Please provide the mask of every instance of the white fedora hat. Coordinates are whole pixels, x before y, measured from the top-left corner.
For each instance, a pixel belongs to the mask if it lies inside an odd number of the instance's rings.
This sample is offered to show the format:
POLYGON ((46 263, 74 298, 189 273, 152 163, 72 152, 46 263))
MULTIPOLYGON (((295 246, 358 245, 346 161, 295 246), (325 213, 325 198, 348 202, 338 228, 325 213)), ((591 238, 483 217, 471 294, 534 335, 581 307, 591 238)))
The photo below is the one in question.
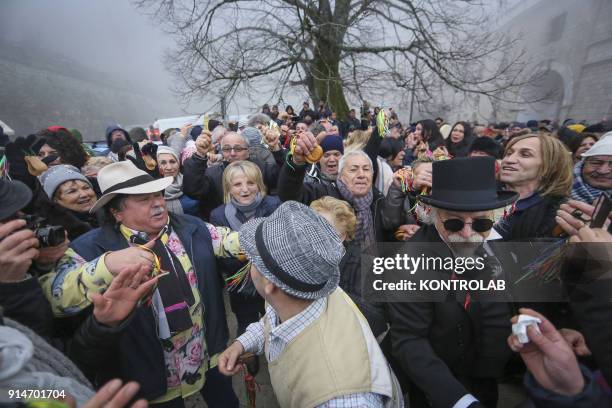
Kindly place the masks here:
POLYGON ((612 155, 612 132, 607 132, 609 133, 604 134, 601 139, 594 144, 591 148, 582 154, 582 157, 590 157, 600 155, 612 155))
POLYGON ((167 177, 160 179, 155 179, 150 175, 144 171, 137 168, 130 160, 110 164, 102 168, 99 172, 97 178, 102 195, 90 210, 90 214, 101 208, 111 200, 118 194, 144 194, 158 192, 163 190, 173 183, 173 177, 167 177))

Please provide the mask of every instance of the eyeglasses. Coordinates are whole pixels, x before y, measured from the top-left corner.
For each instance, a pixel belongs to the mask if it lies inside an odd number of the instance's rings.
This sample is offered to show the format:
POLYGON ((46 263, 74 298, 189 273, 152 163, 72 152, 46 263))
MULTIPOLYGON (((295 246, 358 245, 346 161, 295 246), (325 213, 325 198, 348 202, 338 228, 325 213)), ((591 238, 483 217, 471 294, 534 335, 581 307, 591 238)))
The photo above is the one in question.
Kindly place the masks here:
POLYGON ((494 223, 493 220, 485 218, 478 218, 473 220, 471 223, 467 223, 460 219, 449 219, 443 222, 443 224, 446 230, 452 232, 458 232, 462 230, 466 224, 471 226, 472 229, 477 232, 484 232, 488 231, 492 228, 494 223))
POLYGON ((225 146, 221 148, 222 152, 228 153, 232 151, 232 150, 236 152, 236 153, 240 153, 246 150, 248 150, 248 147, 238 146, 232 146, 234 147, 229 146, 225 146))
POLYGON ((607 167, 612 167, 612 161, 607 161, 598 159, 594 159, 586 158, 585 163, 592 167, 599 168, 604 166, 605 165, 609 166, 607 167))

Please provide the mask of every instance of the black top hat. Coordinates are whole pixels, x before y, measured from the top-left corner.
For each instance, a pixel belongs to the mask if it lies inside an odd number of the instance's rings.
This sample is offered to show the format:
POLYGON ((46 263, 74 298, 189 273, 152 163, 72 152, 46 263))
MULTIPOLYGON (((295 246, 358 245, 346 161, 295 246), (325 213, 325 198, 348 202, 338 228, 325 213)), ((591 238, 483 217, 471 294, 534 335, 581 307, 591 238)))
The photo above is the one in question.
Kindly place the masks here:
POLYGON ((495 176, 495 159, 491 157, 474 157, 470 158, 458 158, 450 160, 435 161, 433 165, 432 186, 432 193, 428 196, 419 196, 420 200, 429 205, 439 208, 458 211, 478 211, 489 210, 503 207, 515 201, 519 196, 516 192, 504 191, 497 191, 495 176))

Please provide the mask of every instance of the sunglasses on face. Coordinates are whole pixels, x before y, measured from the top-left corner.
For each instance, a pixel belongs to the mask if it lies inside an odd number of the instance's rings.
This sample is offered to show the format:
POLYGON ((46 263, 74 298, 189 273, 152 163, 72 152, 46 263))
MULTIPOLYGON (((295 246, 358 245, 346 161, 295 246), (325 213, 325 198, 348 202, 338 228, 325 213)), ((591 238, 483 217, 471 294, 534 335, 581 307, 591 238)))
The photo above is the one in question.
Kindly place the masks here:
POLYGON ((462 230, 466 224, 471 226, 472 230, 482 233, 488 231, 492 228, 494 223, 493 220, 486 218, 476 218, 471 223, 467 223, 460 219, 449 219, 443 222, 443 224, 446 230, 452 232, 458 232, 462 230))

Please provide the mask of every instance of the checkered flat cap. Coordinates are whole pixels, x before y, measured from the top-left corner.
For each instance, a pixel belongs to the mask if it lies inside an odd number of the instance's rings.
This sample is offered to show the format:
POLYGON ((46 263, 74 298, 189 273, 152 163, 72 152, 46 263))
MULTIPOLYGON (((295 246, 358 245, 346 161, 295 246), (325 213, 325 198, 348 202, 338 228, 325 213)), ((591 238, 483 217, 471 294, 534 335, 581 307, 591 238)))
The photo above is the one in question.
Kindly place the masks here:
POLYGON ((263 276, 290 295, 304 299, 318 299, 327 296, 337 288, 340 276, 339 265, 345 251, 341 240, 336 231, 327 220, 308 207, 295 201, 284 202, 270 217, 253 219, 242 226, 239 237, 241 245, 250 260, 263 276))

